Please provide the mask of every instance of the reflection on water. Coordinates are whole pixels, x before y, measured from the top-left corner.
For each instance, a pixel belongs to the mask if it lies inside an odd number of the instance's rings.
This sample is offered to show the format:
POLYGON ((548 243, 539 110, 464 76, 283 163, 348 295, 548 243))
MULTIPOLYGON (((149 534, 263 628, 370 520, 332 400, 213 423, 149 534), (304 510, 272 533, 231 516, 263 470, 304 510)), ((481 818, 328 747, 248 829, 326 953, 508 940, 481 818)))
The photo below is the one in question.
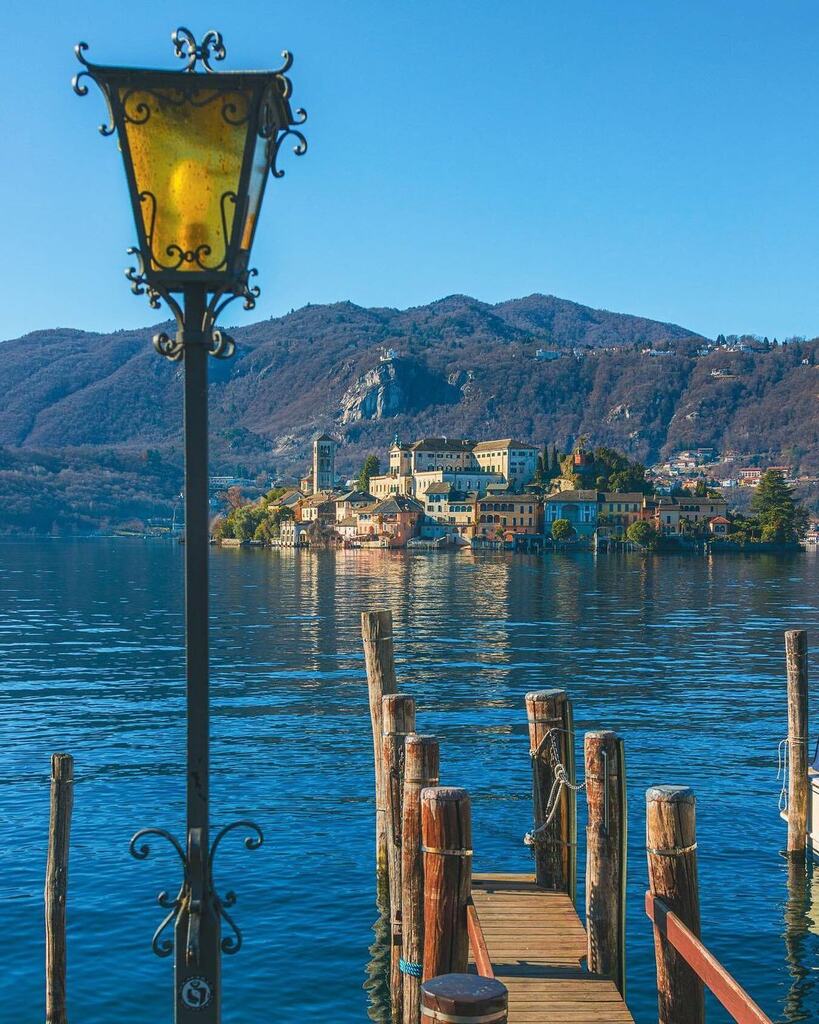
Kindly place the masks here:
POLYGON ((817 917, 819 913, 819 874, 812 863, 806 865, 804 861, 789 860, 787 866, 787 899, 785 904, 783 937, 786 957, 791 982, 784 1001, 783 1020, 791 1022, 816 1020, 819 1007, 817 1000, 817 981, 816 944, 810 941, 819 934, 817 927, 817 917))
MULTIPOLYGON (((268 837, 258 854, 225 845, 217 884, 237 891, 236 918, 246 938, 241 954, 224 960, 225 1024, 267 1019, 272 1004, 283 1019, 358 1024, 383 1005, 384 921, 375 928, 371 740, 358 622, 362 608, 387 607, 394 613, 399 684, 417 696, 419 728, 442 737, 442 782, 466 786, 472 795, 476 870, 528 870, 531 862, 521 839, 531 821, 524 692, 538 687, 565 686, 573 695, 578 729, 613 728, 624 734, 628 759, 630 832, 628 951, 629 1001, 639 1024, 656 1019, 652 933, 641 907, 647 872, 642 844, 645 788, 654 783, 689 783, 697 792, 703 939, 774 1020, 819 1020, 815 875, 792 873, 779 853, 786 835, 777 811, 776 747, 786 728, 782 630, 795 625, 813 629, 814 652, 819 648, 816 557, 736 559, 574 555, 550 557, 380 552, 264 552, 233 549, 213 552, 213 823, 253 816, 268 837)), ((172 853, 139 865, 127 856, 127 838, 139 826, 156 825, 180 833, 184 815, 181 548, 160 542, 0 543, 0 895, 7 935, 0 986, 4 1017, 26 1023, 42 1017, 42 902, 50 752, 64 748, 75 755, 77 776, 69 896, 70 1016, 98 1024, 120 1024, 124 992, 137 992, 144 1020, 170 1017, 170 964, 150 956, 150 937, 158 920, 154 894, 179 882, 172 853)))

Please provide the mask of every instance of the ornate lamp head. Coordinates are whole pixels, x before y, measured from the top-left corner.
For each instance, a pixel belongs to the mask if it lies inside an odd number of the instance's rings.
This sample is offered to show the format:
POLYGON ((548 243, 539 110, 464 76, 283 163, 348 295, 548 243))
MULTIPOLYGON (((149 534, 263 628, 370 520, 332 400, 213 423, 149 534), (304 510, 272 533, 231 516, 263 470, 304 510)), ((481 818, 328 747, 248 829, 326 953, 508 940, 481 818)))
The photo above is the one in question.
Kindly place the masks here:
POLYGON ((285 50, 283 66, 275 71, 215 72, 210 61, 222 61, 227 53, 220 33, 210 29, 199 44, 188 30, 180 27, 171 35, 176 56, 184 60, 184 68, 170 71, 96 65, 86 60, 87 43, 78 43, 74 51, 83 68, 71 82, 77 95, 87 95, 86 76, 96 81, 108 104, 109 121, 98 129, 105 136, 117 133, 137 230, 138 246, 128 251, 137 256, 139 265, 126 272, 137 295, 147 291, 152 306, 165 297, 176 314, 179 306, 170 295, 197 284, 213 295, 209 308, 211 324, 228 300, 244 295, 246 308, 253 307, 259 289, 249 287, 249 258, 269 172, 280 178, 284 172, 276 168, 277 154, 285 137, 295 136, 297 156, 307 151, 306 139, 296 127, 307 119, 304 110, 290 111, 291 82, 286 76, 293 59, 285 50))

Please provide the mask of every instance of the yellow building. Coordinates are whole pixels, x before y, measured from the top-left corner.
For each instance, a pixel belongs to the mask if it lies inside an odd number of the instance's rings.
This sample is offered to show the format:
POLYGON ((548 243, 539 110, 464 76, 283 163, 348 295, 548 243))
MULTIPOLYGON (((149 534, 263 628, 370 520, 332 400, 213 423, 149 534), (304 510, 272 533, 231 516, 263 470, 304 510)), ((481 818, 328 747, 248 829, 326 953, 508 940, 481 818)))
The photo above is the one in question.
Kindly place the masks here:
POLYGON ((503 494, 489 494, 480 499, 477 504, 477 519, 475 531, 475 537, 491 539, 503 537, 507 539, 513 534, 541 534, 543 530, 543 505, 538 495, 505 493, 503 494))

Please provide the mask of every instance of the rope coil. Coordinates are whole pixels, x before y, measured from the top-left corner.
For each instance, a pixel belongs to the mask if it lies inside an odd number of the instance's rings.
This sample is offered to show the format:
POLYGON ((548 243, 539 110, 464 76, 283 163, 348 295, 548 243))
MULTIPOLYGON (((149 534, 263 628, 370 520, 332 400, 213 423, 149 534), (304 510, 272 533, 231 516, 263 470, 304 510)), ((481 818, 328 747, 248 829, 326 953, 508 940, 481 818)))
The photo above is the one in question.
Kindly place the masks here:
POLYGON ((420 979, 422 977, 423 969, 423 965, 418 963, 399 958, 399 968, 401 973, 420 979))
MULTIPOLYGON (((573 792, 579 792, 586 788, 586 782, 578 784, 571 781, 565 766, 561 761, 557 745, 556 734, 560 732, 568 733, 568 729, 551 726, 544 734, 536 748, 530 750, 530 757, 533 761, 542 755, 545 747, 549 743, 549 760, 553 775, 553 781, 544 810, 544 820, 542 824, 527 832, 523 839, 525 845, 534 846, 540 843, 554 843, 544 837, 553 822, 560 804, 560 798, 563 787, 573 792)), ((562 724, 563 719, 529 719, 544 724, 558 722, 562 724)))

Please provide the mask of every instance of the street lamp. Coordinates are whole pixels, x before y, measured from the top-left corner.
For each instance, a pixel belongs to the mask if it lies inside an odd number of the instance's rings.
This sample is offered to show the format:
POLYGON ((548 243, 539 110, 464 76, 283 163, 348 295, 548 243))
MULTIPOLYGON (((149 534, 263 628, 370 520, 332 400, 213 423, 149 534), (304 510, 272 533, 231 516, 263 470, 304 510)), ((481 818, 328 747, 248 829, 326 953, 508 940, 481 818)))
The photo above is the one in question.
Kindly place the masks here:
POLYGON ((86 77, 98 84, 108 104, 109 120, 99 128, 103 136, 117 134, 137 230, 138 246, 128 250, 138 264, 125 272, 135 294, 146 294, 152 308, 164 300, 177 320, 175 337, 161 332, 152 339, 157 352, 170 360, 184 360, 185 511, 185 610, 187 701, 187 826, 184 846, 162 828, 142 829, 131 838, 130 851, 139 860, 150 855, 146 836, 160 836, 172 844, 183 864, 183 879, 176 898, 160 892, 158 902, 167 913, 154 934, 151 948, 160 956, 175 956, 175 1024, 218 1024, 220 1017, 220 952, 237 953, 243 939, 229 912, 237 897, 230 891, 222 898, 213 886, 212 868, 218 846, 229 831, 244 827, 248 849, 259 848, 264 837, 255 822, 239 821, 226 826, 209 841, 208 517, 207 357, 230 358, 235 342, 214 324, 227 303, 243 297, 245 309, 252 309, 260 290, 249 282, 256 273, 248 264, 268 174, 283 176, 275 162, 284 138, 294 137, 297 156, 306 152, 306 140, 297 127, 307 118, 303 110, 291 111, 290 53, 283 53, 284 65, 274 72, 215 72, 211 62, 224 60, 226 53, 221 34, 210 29, 199 43, 185 27, 172 33, 175 54, 185 62, 182 70, 152 70, 95 65, 86 59, 87 44, 79 42, 74 51, 83 67, 72 80, 75 93, 87 95, 86 77), (233 933, 221 939, 222 920, 233 933), (162 934, 173 922, 174 940, 162 934))

